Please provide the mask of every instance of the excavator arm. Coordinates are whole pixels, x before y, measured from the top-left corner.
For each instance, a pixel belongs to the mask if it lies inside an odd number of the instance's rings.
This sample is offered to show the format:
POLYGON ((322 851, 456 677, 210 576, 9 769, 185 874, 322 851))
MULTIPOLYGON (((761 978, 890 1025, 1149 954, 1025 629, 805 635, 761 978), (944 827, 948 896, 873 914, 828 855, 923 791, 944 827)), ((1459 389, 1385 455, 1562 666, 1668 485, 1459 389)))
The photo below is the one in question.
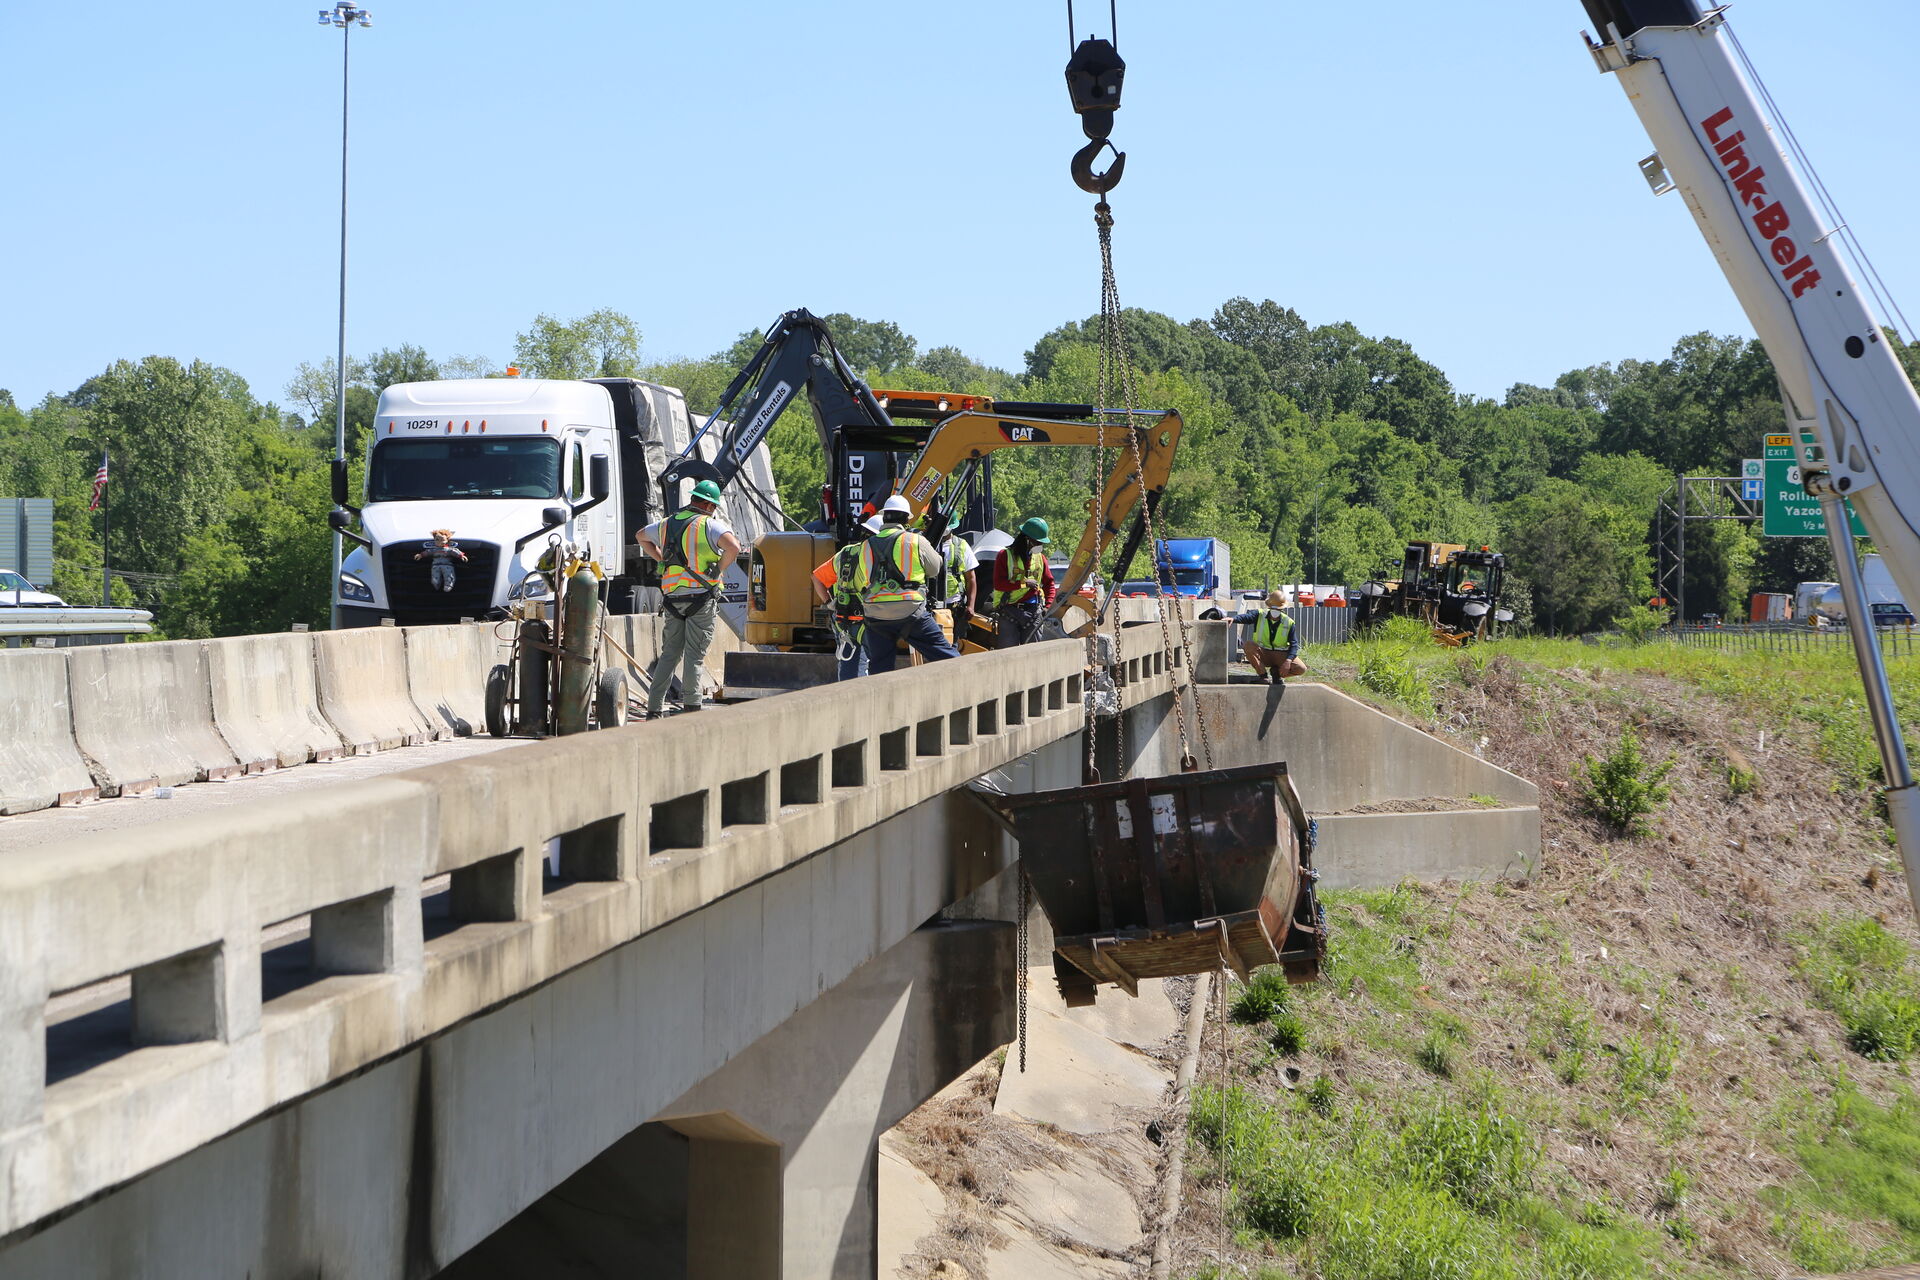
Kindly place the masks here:
MULTIPOLYGON (((918 514, 931 508, 942 525, 952 517, 951 504, 963 488, 966 474, 995 452, 1006 448, 1048 446, 1106 447, 1115 451, 1098 500, 1098 518, 1086 526, 1059 588, 1053 613, 1058 617, 1144 496, 1150 506, 1158 503, 1168 481, 1183 422, 1177 410, 1134 410, 1125 424, 1076 421, 1057 415, 1092 416, 1093 406, 1010 403, 977 397, 936 424, 900 489, 918 514), (1138 442, 1138 463, 1131 440, 1138 442)), ((1138 526, 1127 542, 1126 559, 1138 547, 1138 526)), ((877 393, 891 400, 921 393, 877 393)))
POLYGON ((803 308, 783 313, 767 330, 760 347, 736 375, 684 451, 669 464, 662 476, 667 511, 678 510, 682 482, 710 479, 726 490, 764 439, 776 419, 802 389, 806 392, 830 472, 836 536, 844 542, 865 498, 864 484, 868 471, 881 470, 892 453, 919 448, 926 435, 922 426, 894 423, 884 406, 840 354, 824 322, 803 308), (723 433, 711 463, 699 457, 697 444, 717 426, 723 433))

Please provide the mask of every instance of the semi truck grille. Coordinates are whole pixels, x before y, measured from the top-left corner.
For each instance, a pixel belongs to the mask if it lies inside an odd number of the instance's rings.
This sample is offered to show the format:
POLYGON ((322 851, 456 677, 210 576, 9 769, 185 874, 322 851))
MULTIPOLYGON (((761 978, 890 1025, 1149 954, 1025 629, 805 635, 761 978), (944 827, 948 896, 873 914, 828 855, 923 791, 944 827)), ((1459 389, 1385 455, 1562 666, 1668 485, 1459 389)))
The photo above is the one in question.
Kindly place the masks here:
POLYGON ((400 624, 459 622, 462 617, 483 618, 492 605, 492 594, 500 548, 494 544, 461 540, 458 546, 468 557, 467 563, 455 563, 455 579, 452 591, 438 591, 431 586, 430 560, 413 560, 413 556, 422 549, 420 541, 410 541, 381 548, 382 565, 390 611, 400 624))

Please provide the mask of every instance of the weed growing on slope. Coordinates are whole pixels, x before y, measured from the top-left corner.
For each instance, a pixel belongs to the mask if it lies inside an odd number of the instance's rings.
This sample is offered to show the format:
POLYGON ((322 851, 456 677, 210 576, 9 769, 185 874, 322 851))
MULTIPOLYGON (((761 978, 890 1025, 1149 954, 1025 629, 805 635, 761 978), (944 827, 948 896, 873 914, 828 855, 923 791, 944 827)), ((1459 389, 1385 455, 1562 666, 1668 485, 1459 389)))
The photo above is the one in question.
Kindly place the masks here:
POLYGON ((1253 1024, 1265 1021, 1273 1015, 1289 1007, 1290 989, 1283 970, 1275 965, 1254 972, 1247 983, 1239 987, 1231 1003, 1230 1015, 1238 1023, 1253 1024))
POLYGON ((1920 978, 1910 964, 1910 946, 1872 918, 1834 919, 1828 916, 1796 939, 1803 953, 1797 967, 1809 983, 1818 1002, 1839 1016, 1847 1031, 1849 1044, 1866 1058, 1881 1061, 1902 1061, 1920 1046, 1920 978))
POLYGON ((1628 835, 1644 836, 1653 833, 1648 819, 1668 801, 1671 792, 1664 782, 1676 762, 1671 758, 1656 764, 1643 757, 1636 733, 1630 725, 1624 727, 1613 751, 1597 759, 1589 754, 1576 772, 1580 799, 1586 807, 1615 830, 1628 835))
POLYGON ((1671 1035, 1657 1034, 1646 1040, 1637 1032, 1625 1037, 1615 1050, 1615 1065, 1617 1089, 1623 1111, 1632 1112, 1657 1096, 1660 1089, 1672 1076, 1679 1054, 1679 1041, 1671 1035))
POLYGON ((1412 618, 1394 617, 1369 635, 1352 642, 1350 656, 1357 664, 1357 678, 1363 687, 1380 696, 1424 715, 1432 712, 1434 703, 1429 662, 1422 661, 1435 647, 1426 624, 1412 618))

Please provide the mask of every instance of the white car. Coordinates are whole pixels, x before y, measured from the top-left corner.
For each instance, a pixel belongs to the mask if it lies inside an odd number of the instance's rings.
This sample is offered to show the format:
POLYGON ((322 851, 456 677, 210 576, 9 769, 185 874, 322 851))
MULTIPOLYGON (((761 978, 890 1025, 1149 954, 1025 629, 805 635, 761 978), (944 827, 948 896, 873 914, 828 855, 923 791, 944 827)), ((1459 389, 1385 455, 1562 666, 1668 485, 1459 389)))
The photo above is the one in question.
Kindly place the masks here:
POLYGON ((23 576, 11 570, 0 569, 0 607, 69 607, 63 599, 50 593, 40 591, 23 576))

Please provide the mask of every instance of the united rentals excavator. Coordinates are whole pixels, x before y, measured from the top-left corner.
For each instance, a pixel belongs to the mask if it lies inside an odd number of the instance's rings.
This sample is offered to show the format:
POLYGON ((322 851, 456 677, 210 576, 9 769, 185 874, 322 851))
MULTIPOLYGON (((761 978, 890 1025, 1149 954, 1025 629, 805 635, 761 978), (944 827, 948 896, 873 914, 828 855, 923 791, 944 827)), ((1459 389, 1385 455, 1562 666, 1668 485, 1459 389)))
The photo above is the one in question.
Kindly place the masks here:
MULTIPOLYGON (((811 593, 811 572, 851 538, 863 516, 893 492, 905 493, 917 515, 934 506, 932 532, 982 533, 993 526, 991 454, 1007 448, 1075 445, 1115 450, 1099 504, 1100 519, 1089 524, 1060 587, 1052 614, 1057 620, 1083 599, 1076 593, 1145 495, 1147 511, 1158 505, 1183 424, 1172 410, 1099 414, 1093 405, 998 401, 986 396, 871 389, 850 367, 821 319, 800 308, 783 314, 768 328, 760 348, 735 377, 688 447, 663 469, 664 510, 678 509, 682 485, 708 478, 728 491, 781 412, 805 389, 827 465, 820 517, 800 530, 766 534, 749 552, 746 642, 760 649, 729 653, 723 683, 732 696, 755 696, 831 680, 835 635, 811 593), (701 440, 712 431, 720 436, 707 461, 700 456, 701 440)), ((1122 560, 1131 560, 1144 529, 1144 511, 1123 544, 1122 560)), ((979 619, 973 639, 977 648, 992 644, 991 623, 979 619)))

